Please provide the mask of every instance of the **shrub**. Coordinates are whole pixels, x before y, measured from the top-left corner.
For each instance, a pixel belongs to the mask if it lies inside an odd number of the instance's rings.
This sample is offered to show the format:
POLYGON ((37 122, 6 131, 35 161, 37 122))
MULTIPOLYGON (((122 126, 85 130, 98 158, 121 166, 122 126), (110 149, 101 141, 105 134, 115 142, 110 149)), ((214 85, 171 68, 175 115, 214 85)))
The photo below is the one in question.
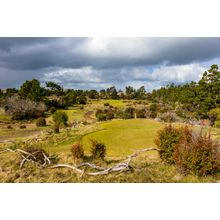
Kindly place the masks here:
POLYGON ((37 127, 46 126, 46 122, 45 118, 41 117, 36 120, 36 125, 37 127))
POLYGON ((145 118, 146 117, 146 113, 145 109, 136 109, 136 117, 139 118, 145 118))
POLYGON ((160 119, 165 122, 169 122, 169 123, 177 121, 177 115, 174 113, 170 112, 166 112, 166 113, 161 114, 160 119))
POLYGON ((59 133, 59 129, 61 125, 67 126, 68 117, 66 113, 61 111, 56 111, 53 116, 54 124, 54 129, 55 133, 59 133))
POLYGON ((98 120, 99 121, 103 121, 110 120, 114 118, 114 111, 112 109, 108 109, 100 110, 102 109, 97 109, 96 114, 95 114, 98 120))
POLYGON ((105 113, 100 113, 96 116, 98 120, 99 121, 106 121, 107 118, 105 113))
POLYGON ((157 116, 157 112, 150 112, 149 115, 150 118, 156 118, 157 116))
POLYGON ((156 112, 158 108, 158 105, 156 103, 152 103, 149 107, 149 110, 153 112, 156 112))
POLYGON ((174 155, 175 163, 181 172, 185 173, 189 173, 200 176, 204 176, 208 174, 212 174, 216 171, 220 169, 220 155, 219 144, 215 141, 211 139, 210 135, 199 133, 195 133, 187 128, 185 128, 182 133, 182 137, 180 142, 177 146, 174 151, 174 155))
POLYGON ((123 118, 123 114, 124 114, 123 110, 119 109, 116 111, 116 113, 115 117, 118 118, 122 119, 123 118))
POLYGON ((12 120, 26 120, 41 117, 43 116, 45 111, 46 111, 46 107, 44 103, 40 102, 34 102, 28 99, 24 99, 18 96, 19 95, 16 95, 9 97, 5 100, 4 105, 4 107, 6 111, 6 113, 12 116, 12 120))
POLYGON ((50 111, 53 115, 57 110, 55 107, 51 107, 50 110, 50 111))
POLYGON ((98 116, 98 115, 103 113, 103 110, 101 109, 97 109, 95 115, 97 118, 98 116))
POLYGON ((19 128, 21 129, 25 129, 27 127, 24 125, 20 125, 19 128))
POLYGON ((106 114, 106 119, 109 120, 114 119, 114 112, 110 111, 109 110, 106 114))
POLYGON ((167 125, 169 126, 165 126, 162 130, 158 131, 157 138, 155 139, 155 143, 159 148, 161 151, 159 152, 160 156, 161 159, 170 164, 173 164, 174 162, 173 153, 176 146, 179 142, 181 137, 181 133, 179 129, 174 128, 172 125, 167 125))
POLYGON ((13 129, 13 128, 10 124, 9 126, 8 124, 7 129, 13 129))
POLYGON ((105 108, 106 107, 111 105, 108 103, 104 103, 105 108))
POLYGON ((183 106, 177 106, 175 110, 176 115, 182 118, 187 118, 188 114, 186 109, 183 108, 183 106))
POLYGON ((126 108, 123 115, 123 119, 129 119, 134 118, 135 109, 133 107, 130 107, 126 108))
POLYGON ((72 154, 75 159, 79 159, 84 157, 84 151, 83 147, 81 143, 75 143, 74 145, 73 143, 71 150, 72 154))
POLYGON ((210 110, 208 114, 209 119, 210 121, 210 125, 212 126, 216 125, 214 126, 219 127, 220 117, 220 108, 217 108, 210 110))
POLYGON ((90 140, 92 144, 90 151, 92 155, 93 158, 99 158, 104 159, 104 158, 106 154, 106 147, 104 143, 99 142, 95 140, 90 140))

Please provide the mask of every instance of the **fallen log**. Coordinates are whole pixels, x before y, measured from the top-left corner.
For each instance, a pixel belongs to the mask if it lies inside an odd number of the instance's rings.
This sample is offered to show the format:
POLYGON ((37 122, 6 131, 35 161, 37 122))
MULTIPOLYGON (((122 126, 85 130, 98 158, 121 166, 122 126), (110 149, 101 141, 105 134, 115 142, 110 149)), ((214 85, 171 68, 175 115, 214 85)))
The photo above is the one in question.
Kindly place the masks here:
POLYGON ((124 171, 129 170, 133 167, 130 166, 132 159, 138 156, 142 153, 150 151, 160 151, 160 149, 156 148, 152 147, 154 148, 147 148, 137 151, 131 155, 127 157, 127 159, 123 162, 117 164, 111 167, 106 167, 108 168, 98 166, 94 164, 88 163, 88 162, 80 164, 81 165, 76 166, 65 164, 61 164, 55 165, 49 168, 57 168, 61 167, 65 168, 69 168, 78 173, 82 175, 95 176, 102 175, 106 175, 113 172, 118 172, 120 173, 124 171), (96 172, 84 172, 86 171, 78 168, 83 166, 87 166, 96 170, 100 170, 96 172))
POLYGON ((133 169, 130 165, 131 161, 142 153, 150 151, 160 151, 160 149, 154 147, 150 148, 146 148, 135 152, 131 155, 126 158, 124 162, 121 162, 112 166, 113 167, 101 167, 87 162, 79 164, 78 166, 75 166, 67 164, 59 164, 51 166, 51 162, 50 159, 54 157, 50 156, 47 156, 44 152, 39 150, 32 153, 30 153, 21 149, 17 149, 13 150, 9 148, 7 149, 1 150, 0 153, 9 152, 17 152, 21 153, 23 159, 21 160, 20 165, 21 170, 26 162, 30 162, 34 164, 38 167, 41 168, 45 168, 47 167, 51 169, 60 168, 67 168, 71 169, 76 173, 80 174, 81 176, 84 175, 92 176, 105 175, 109 174, 113 172, 117 172, 120 173, 129 170, 133 169), (94 172, 85 172, 85 170, 79 168, 82 167, 89 167, 97 171, 94 172), (41 160, 37 159, 37 154, 38 154, 40 153, 42 157, 41 160))

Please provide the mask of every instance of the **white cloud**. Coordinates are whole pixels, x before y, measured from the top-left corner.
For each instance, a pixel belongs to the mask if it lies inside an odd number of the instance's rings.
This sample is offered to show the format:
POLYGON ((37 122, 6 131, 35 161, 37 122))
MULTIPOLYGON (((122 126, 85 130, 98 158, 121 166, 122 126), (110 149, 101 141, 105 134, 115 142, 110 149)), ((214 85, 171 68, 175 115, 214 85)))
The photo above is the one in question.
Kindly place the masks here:
POLYGON ((43 80, 46 81, 53 81, 58 82, 64 85, 69 88, 73 87, 74 88, 76 87, 85 89, 89 89, 93 88, 98 89, 106 88, 112 85, 114 85, 118 88, 122 89, 126 86, 130 85, 136 88, 144 85, 148 91, 150 91, 155 88, 160 88, 158 87, 164 86, 172 82, 177 83, 183 83, 193 81, 198 81, 205 70, 206 69, 198 64, 191 64, 187 65, 165 66, 153 69, 151 73, 146 67, 129 67, 117 69, 95 69, 91 66, 87 66, 80 68, 75 69, 71 68, 61 69, 50 71, 44 75, 43 80))
POLYGON ((83 83, 81 82, 88 83, 97 83, 101 82, 99 77, 97 75, 97 71, 93 70, 93 68, 89 66, 85 66, 87 67, 77 68, 75 69, 71 68, 61 69, 47 73, 44 75, 43 80, 48 81, 55 81, 59 82, 64 81, 68 83, 69 82, 76 82, 83 83))
POLYGON ((152 73, 152 80, 156 80, 164 82, 171 82, 182 83, 192 81, 197 81, 201 78, 202 74, 206 69, 198 64, 188 64, 190 65, 185 65, 167 66, 163 66, 159 68, 154 70, 152 73))

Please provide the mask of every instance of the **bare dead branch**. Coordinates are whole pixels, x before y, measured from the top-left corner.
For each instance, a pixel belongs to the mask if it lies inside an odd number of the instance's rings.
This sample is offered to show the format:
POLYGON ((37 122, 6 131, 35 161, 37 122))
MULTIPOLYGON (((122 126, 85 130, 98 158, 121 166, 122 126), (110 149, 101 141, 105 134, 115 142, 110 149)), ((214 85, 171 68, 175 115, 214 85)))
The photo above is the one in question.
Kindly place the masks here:
POLYGON ((98 166, 97 165, 86 162, 80 164, 76 167, 80 168, 79 167, 87 166, 94 169, 99 170, 104 170, 107 168, 98 166))
POLYGON ((82 175, 84 174, 87 175, 91 176, 106 175, 113 172, 118 172, 120 173, 127 170, 131 169, 130 163, 132 160, 134 158, 138 156, 142 153, 150 151, 160 151, 160 149, 156 148, 152 147, 154 148, 148 148, 141 150, 137 151, 131 155, 127 157, 126 161, 124 162, 119 163, 111 167, 106 168, 94 165, 87 162, 86 163, 82 163, 76 167, 72 165, 62 164, 55 165, 49 168, 58 168, 60 167, 69 168, 78 173, 82 175), (83 170, 82 170, 78 168, 83 166, 87 166, 96 170, 100 170, 97 172, 86 172, 83 170))
POLYGON ((50 167, 51 169, 58 168, 66 168, 64 167, 69 168, 75 171, 77 173, 82 174, 85 172, 83 170, 79 169, 78 168, 71 165, 63 164, 58 164, 50 167))

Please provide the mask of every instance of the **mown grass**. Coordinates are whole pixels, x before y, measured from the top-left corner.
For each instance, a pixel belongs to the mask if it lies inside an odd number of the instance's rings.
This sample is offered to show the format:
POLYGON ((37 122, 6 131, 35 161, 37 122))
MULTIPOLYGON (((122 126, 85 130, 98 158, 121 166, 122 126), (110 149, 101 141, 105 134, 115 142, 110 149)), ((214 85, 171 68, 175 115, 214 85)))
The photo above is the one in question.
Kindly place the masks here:
POLYGON ((124 100, 120 100, 106 99, 108 100, 104 99, 106 100, 90 100, 91 104, 90 105, 97 107, 103 106, 105 103, 109 103, 111 105, 115 107, 121 108, 126 106, 128 103, 128 101, 124 100))
POLYGON ((84 136, 82 142, 85 147, 86 152, 89 153, 89 149, 91 144, 89 139, 94 139, 102 142, 106 144, 107 148, 107 155, 110 156, 117 157, 124 156, 128 155, 132 153, 136 150, 155 146, 154 142, 154 138, 157 132, 164 124, 151 120, 145 119, 131 119, 129 120, 115 120, 107 122, 101 123, 100 122, 100 126, 103 130, 98 131, 84 136))

